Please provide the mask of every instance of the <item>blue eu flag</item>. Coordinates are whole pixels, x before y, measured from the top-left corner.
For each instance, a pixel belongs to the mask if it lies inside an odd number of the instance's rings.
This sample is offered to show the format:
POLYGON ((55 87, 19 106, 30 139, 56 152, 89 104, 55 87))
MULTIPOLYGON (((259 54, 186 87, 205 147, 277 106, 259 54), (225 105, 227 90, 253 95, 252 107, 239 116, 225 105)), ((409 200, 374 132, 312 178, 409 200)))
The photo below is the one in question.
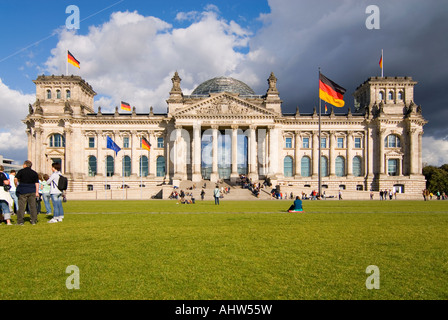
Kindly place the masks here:
POLYGON ((107 138, 107 148, 110 149, 114 150, 116 154, 117 156, 117 154, 121 149, 108 135, 107 138))

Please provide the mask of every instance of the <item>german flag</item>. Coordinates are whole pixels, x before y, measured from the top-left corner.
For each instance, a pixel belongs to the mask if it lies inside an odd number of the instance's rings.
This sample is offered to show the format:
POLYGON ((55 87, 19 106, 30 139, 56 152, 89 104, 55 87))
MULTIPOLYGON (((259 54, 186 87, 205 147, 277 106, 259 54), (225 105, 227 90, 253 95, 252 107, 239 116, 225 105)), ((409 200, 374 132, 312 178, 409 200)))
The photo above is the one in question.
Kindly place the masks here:
POLYGON ((379 62, 379 63, 381 70, 383 67, 383 56, 382 54, 379 62))
POLYGON ((324 76, 323 74, 319 73, 319 97, 326 102, 331 104, 337 107, 342 107, 346 104, 343 99, 343 95, 345 94, 346 90, 334 82, 324 76))
POLYGON ((78 68, 80 68, 80 62, 69 52, 71 51, 67 51, 68 53, 68 62, 74 66, 78 68))
POLYGON ((131 111, 131 107, 130 104, 127 103, 122 101, 121 104, 121 109, 127 111, 131 111))
POLYGON ((144 137, 142 137, 141 140, 142 148, 147 150, 150 151, 151 145, 148 140, 144 137))

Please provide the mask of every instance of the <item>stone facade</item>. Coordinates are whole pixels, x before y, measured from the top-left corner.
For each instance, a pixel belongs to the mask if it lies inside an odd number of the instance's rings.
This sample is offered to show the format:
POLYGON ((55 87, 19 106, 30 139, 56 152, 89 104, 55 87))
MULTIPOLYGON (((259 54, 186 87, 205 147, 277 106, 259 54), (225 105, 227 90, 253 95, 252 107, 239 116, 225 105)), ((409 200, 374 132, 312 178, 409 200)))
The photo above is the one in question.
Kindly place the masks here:
POLYGON ((413 103, 413 90, 416 83, 409 77, 371 77, 357 88, 354 94, 355 110, 337 114, 332 107, 329 113, 321 115, 321 153, 319 158, 319 116, 316 110, 312 113, 301 113, 298 108, 294 114, 282 113, 282 105, 274 74, 270 74, 266 95, 254 95, 251 89, 239 80, 223 77, 212 79, 189 96, 182 93, 180 76, 176 72, 172 79, 172 87, 167 100, 167 112, 162 114, 149 113, 123 112, 116 108, 115 113, 103 113, 99 107, 96 113, 93 106, 95 90, 79 76, 39 76, 36 80, 36 102, 29 106, 29 115, 22 121, 27 125, 28 141, 28 156, 37 172, 48 172, 53 161, 60 161, 64 172, 69 178, 69 192, 85 192, 111 190, 124 187, 162 189, 163 185, 178 185, 183 181, 199 182, 205 179, 214 182, 223 179, 237 182, 240 174, 246 174, 254 181, 269 179, 275 185, 296 186, 307 190, 318 189, 318 166, 321 161, 321 182, 323 191, 335 192, 340 189, 351 191, 377 191, 381 189, 395 189, 400 193, 418 196, 425 187, 425 180, 422 174, 422 143, 423 127, 426 122, 422 116, 421 107, 413 103), (116 154, 106 146, 108 135, 122 150, 116 154), (149 152, 141 147, 141 137, 146 137, 152 146, 149 152))

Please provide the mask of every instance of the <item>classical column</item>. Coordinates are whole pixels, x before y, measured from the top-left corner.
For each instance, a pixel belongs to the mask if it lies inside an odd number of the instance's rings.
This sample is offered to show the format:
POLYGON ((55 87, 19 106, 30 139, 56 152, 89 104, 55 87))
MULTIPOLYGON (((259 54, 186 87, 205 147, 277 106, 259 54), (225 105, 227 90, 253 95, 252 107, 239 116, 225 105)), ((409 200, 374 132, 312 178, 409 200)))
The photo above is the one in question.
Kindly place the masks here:
POLYGON ((257 167, 257 159, 256 130, 256 126, 250 126, 249 131, 250 129, 249 148, 249 176, 253 181, 258 180, 257 167))
POLYGON ((373 178, 374 174, 374 165, 373 167, 374 159, 373 146, 374 140, 374 136, 373 131, 371 127, 367 127, 366 132, 363 143, 364 143, 365 156, 365 160, 364 161, 365 165, 364 167, 366 171, 366 175, 371 178, 373 178))
POLYGON ((265 129, 258 129, 257 148, 257 153, 258 173, 259 175, 264 176, 266 175, 266 138, 267 138, 265 129))
POLYGON ((218 126, 213 124, 212 129, 212 134, 213 138, 212 145, 212 170, 210 178, 211 183, 212 182, 217 182, 219 178, 218 167, 218 126))
POLYGON ((193 154, 193 173, 192 178, 193 182, 198 182, 202 179, 201 170, 201 125, 196 123, 193 127, 193 149, 194 147, 193 154))
POLYGON ((328 160, 329 172, 330 176, 335 176, 335 162, 336 154, 335 150, 336 142, 335 132, 334 131, 330 131, 330 135, 329 140, 330 145, 329 162, 328 160))
POLYGON ((294 157, 295 169, 295 179, 297 179, 301 177, 301 168, 300 149, 300 131, 295 131, 295 153, 294 157))
POLYGON ((269 144, 269 158, 270 162, 269 171, 271 177, 271 181, 272 179, 277 180, 278 168, 278 158, 280 154, 279 152, 278 133, 278 129, 275 128, 275 126, 269 126, 269 135, 270 139, 269 144))
POLYGON ((106 165, 105 167, 106 156, 104 150, 106 146, 104 142, 106 138, 106 137, 101 130, 95 132, 96 145, 97 153, 97 176, 105 176, 106 174, 106 165))
POLYGON ((182 138, 181 134, 182 126, 176 124, 175 128, 176 132, 175 134, 174 151, 174 155, 173 159, 174 163, 174 180, 181 180, 182 174, 182 168, 184 164, 184 158, 185 154, 183 154, 183 149, 181 144, 182 142, 182 138))
POLYGON ((312 177, 317 179, 318 175, 318 171, 320 164, 320 159, 321 155, 319 153, 319 145, 320 141, 319 140, 319 136, 317 131, 313 131, 313 135, 312 140, 313 138, 312 145, 312 149, 313 147, 312 154, 312 177))
POLYGON ((139 177, 140 175, 140 159, 143 154, 141 151, 137 153, 138 148, 139 149, 141 150, 141 138, 137 135, 137 131, 133 130, 130 132, 130 136, 131 158, 131 176, 135 178, 139 177))
POLYGON ((353 133, 350 131, 348 131, 347 134, 347 140, 346 144, 347 150, 347 162, 346 160, 347 166, 346 175, 350 177, 353 176, 352 164, 353 156, 352 150, 353 148, 353 133))
POLYGON ((379 159, 380 157, 379 166, 380 166, 379 170, 379 174, 382 175, 386 175, 387 173, 385 163, 385 158, 384 147, 385 149, 384 142, 384 134, 386 130, 385 128, 382 129, 378 128, 378 132, 379 144, 380 148, 379 149, 379 159))
POLYGON ((73 131, 71 128, 67 128, 64 130, 65 142, 64 165, 65 167, 63 171, 66 174, 72 174, 72 176, 74 172, 72 163, 72 159, 74 159, 73 154, 74 148, 76 147, 73 140, 73 131))
POLYGON ((239 176, 238 171, 238 129, 239 129, 238 125, 233 125, 231 126, 232 130, 232 157, 231 162, 232 160, 231 167, 231 181, 234 182, 238 179, 239 176))
POLYGON ((416 128, 410 128, 408 133, 409 137, 409 153, 408 151, 409 159, 409 175, 413 175, 417 173, 417 167, 416 169, 417 160, 419 156, 419 151, 418 153, 415 149, 415 136, 416 128))

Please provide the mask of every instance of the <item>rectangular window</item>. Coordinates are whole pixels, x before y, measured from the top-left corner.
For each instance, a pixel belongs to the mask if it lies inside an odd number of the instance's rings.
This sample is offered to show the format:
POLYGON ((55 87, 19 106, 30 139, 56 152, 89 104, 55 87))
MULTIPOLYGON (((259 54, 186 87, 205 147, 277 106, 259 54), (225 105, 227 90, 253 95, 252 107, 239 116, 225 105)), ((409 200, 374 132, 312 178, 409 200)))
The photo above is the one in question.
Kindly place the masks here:
POLYGON ((95 138, 93 137, 89 137, 89 148, 95 148, 95 138))
POLYGON ((303 148, 308 148, 306 149, 310 148, 309 139, 308 137, 304 137, 303 140, 303 148))
POLYGON ((361 148, 361 138, 359 137, 355 137, 354 141, 355 143, 355 148, 361 148))
POLYGON ((389 159, 388 162, 388 175, 391 176, 397 176, 398 174, 398 159, 389 159))
POLYGON ((164 139, 162 137, 158 137, 160 138, 157 138, 157 148, 164 148, 164 139))
POLYGON ((327 148, 327 138, 321 138, 321 148, 327 148))
POLYGON ((123 148, 129 148, 129 137, 124 137, 123 140, 123 148))
POLYGON ((344 138, 338 137, 337 140, 337 148, 344 148, 344 138))
POLYGON ((285 148, 292 148, 292 138, 288 137, 287 137, 285 141, 285 148))

